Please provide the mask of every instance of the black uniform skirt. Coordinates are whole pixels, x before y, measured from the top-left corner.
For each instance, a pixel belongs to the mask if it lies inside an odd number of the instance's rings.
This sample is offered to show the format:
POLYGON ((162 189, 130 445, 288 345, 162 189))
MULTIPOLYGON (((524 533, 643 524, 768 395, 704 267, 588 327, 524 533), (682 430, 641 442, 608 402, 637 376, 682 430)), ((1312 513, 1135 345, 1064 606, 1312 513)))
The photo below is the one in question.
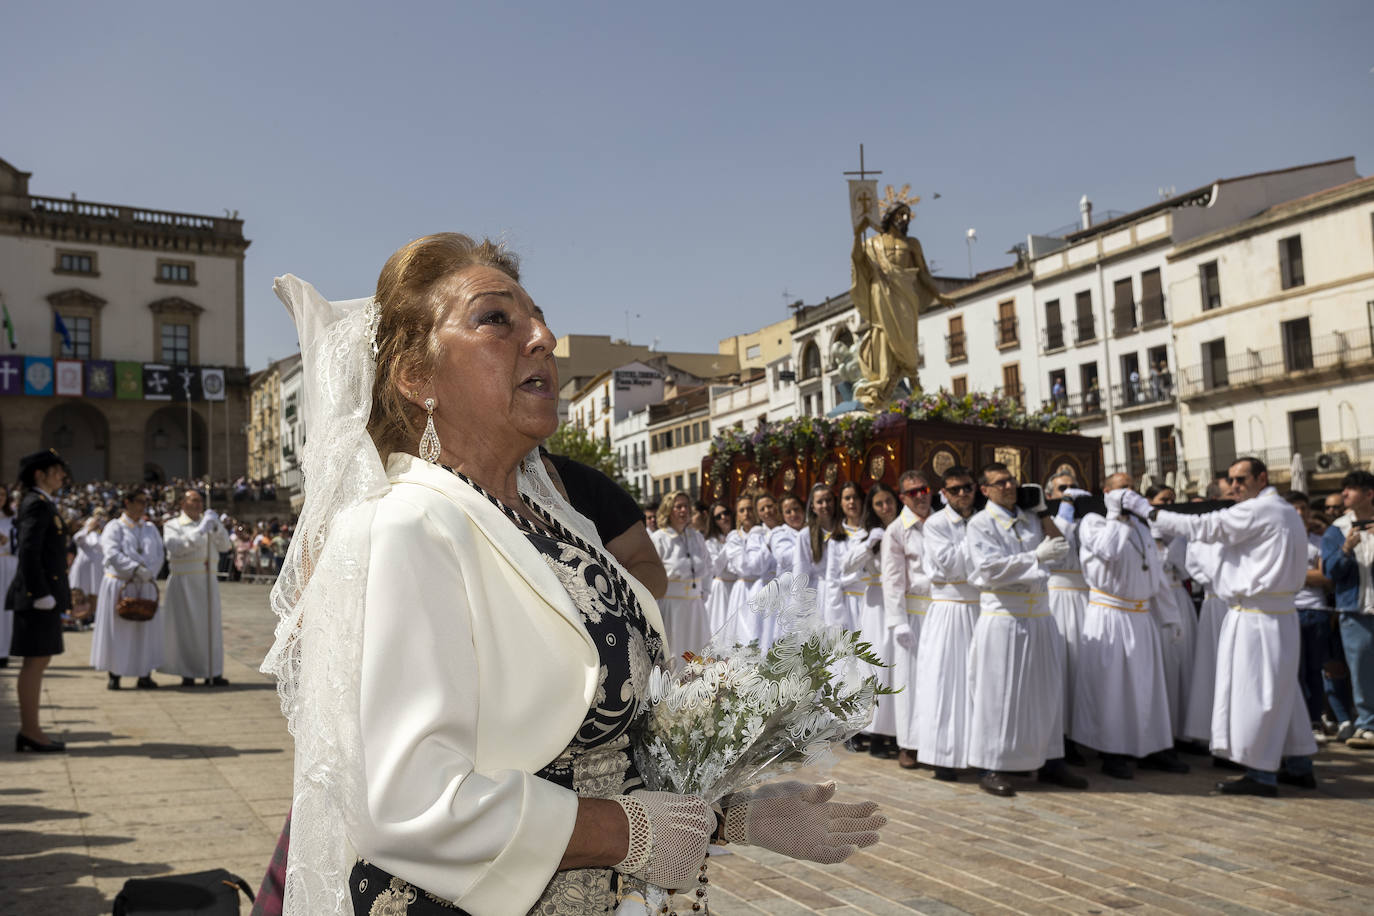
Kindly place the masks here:
POLYGON ((58 655, 64 652, 62 617, 57 609, 45 610, 13 611, 13 632, 8 654, 21 657, 34 657, 58 655))

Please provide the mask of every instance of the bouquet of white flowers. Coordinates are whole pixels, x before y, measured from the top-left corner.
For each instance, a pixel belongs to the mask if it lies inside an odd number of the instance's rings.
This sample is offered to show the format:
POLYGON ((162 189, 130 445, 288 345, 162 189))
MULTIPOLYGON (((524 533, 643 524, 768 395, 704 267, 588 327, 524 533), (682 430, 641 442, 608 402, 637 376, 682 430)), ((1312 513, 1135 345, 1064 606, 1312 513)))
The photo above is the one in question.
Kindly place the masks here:
MULTIPOLYGON (((871 722, 877 695, 892 692, 879 686, 870 666, 883 665, 856 633, 822 623, 815 609, 815 592, 804 577, 785 573, 767 585, 751 603, 751 611, 774 619, 775 642, 764 652, 757 643, 724 645, 713 639, 701 655, 685 654, 685 663, 677 672, 656 668, 649 680, 649 720, 635 747, 635 759, 649 790, 700 796, 711 803, 798 768, 828 761, 833 744, 854 736, 871 722)), ((618 913, 664 912, 672 906, 667 891, 651 887, 628 908, 623 904, 618 913)), ((695 903, 704 903, 704 888, 698 888, 695 903)))

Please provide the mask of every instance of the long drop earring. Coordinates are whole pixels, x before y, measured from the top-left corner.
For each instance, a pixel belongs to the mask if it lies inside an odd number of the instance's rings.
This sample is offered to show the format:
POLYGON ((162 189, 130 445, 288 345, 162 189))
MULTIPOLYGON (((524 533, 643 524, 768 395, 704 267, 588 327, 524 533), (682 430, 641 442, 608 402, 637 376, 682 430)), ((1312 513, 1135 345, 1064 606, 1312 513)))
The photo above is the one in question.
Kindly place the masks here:
POLYGON ((433 417, 436 401, 432 398, 426 398, 424 404, 427 414, 427 418, 425 428, 419 444, 419 457, 426 462, 438 464, 440 456, 440 444, 435 427, 433 417))

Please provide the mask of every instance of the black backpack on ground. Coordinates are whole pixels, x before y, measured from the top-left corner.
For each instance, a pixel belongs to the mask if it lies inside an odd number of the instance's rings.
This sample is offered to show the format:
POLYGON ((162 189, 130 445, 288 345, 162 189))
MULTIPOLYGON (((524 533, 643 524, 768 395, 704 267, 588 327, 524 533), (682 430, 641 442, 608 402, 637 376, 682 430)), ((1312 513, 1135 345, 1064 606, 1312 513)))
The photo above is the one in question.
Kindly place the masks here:
POLYGON ((254 896, 249 886, 242 878, 223 869, 214 869, 196 873, 155 878, 128 880, 114 900, 113 911, 114 916, 209 916, 240 916, 240 890, 252 903, 254 896))

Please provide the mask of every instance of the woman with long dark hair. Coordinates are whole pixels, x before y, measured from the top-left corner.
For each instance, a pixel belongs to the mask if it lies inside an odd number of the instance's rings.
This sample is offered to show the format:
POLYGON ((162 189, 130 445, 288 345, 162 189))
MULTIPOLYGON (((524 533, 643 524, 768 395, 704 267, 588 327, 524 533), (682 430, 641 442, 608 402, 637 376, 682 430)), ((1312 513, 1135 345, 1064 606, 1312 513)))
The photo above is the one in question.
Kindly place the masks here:
POLYGON ((733 513, 723 502, 715 501, 709 508, 711 526, 710 533, 705 539, 711 566, 711 576, 706 597, 707 616, 710 633, 713 637, 727 623, 730 595, 737 576, 729 567, 725 549, 726 540, 733 529, 733 513))
MULTIPOLYGON (((847 542, 845 569, 847 574, 857 574, 862 592, 857 618, 858 627, 863 639, 871 644, 874 653, 885 664, 872 672, 882 687, 892 687, 894 652, 893 632, 887 625, 880 569, 880 554, 885 530, 898 516, 898 497, 892 487, 877 481, 870 489, 864 504, 862 531, 847 542)), ((866 731, 871 740, 869 751, 874 757, 895 758, 898 754, 893 697, 879 697, 874 720, 866 731)))

